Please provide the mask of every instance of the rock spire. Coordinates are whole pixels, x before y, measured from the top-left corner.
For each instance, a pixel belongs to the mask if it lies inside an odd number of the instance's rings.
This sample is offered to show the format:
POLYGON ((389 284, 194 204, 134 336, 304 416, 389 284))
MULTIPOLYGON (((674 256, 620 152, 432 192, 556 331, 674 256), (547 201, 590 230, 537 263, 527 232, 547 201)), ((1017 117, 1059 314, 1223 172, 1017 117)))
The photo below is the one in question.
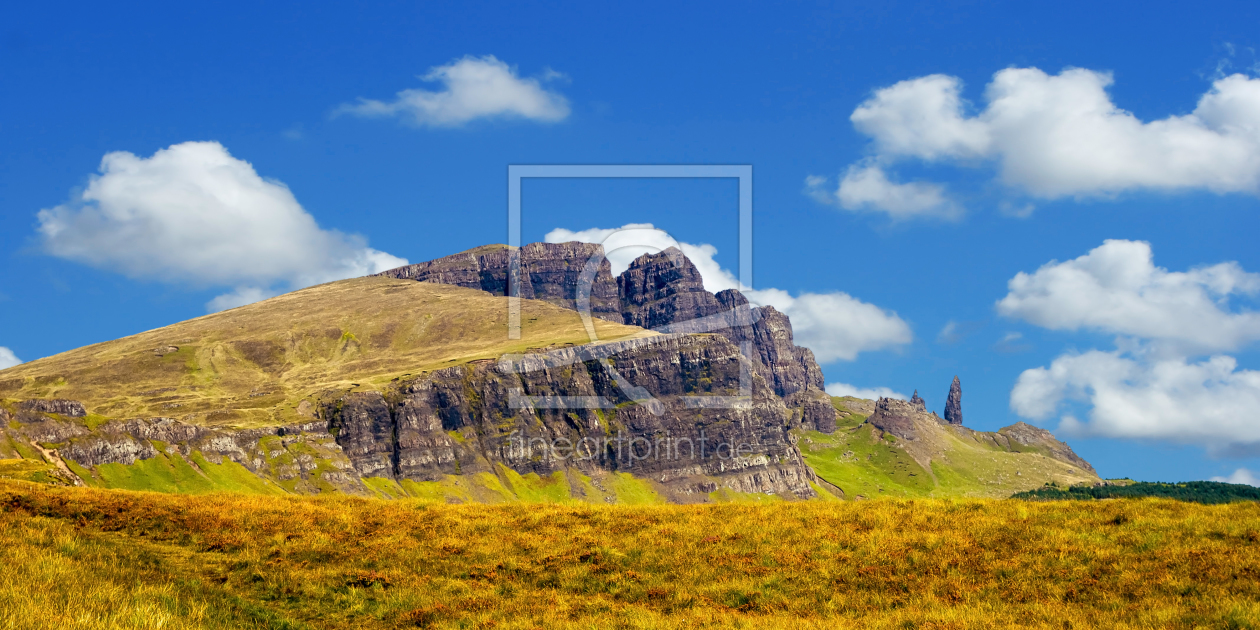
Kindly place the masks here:
POLYGON ((926 404, 924 400, 918 394, 916 389, 912 397, 909 402, 920 410, 922 411, 926 411, 926 404))
POLYGON ((955 376, 951 385, 944 412, 944 418, 949 424, 958 425, 963 425, 963 418, 961 408, 961 388, 959 376, 955 376))

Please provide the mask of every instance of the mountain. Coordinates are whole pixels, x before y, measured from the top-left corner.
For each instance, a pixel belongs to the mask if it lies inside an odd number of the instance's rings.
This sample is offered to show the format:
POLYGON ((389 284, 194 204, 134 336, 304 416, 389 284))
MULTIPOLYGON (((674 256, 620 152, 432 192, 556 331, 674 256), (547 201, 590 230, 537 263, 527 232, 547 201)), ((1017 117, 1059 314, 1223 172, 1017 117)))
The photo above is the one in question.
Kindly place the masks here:
MULTIPOLYGON (((754 307, 737 291, 707 292, 694 265, 675 249, 642 256, 615 278, 599 245, 534 243, 519 249, 520 339, 512 339, 508 329, 513 250, 495 244, 370 277, 331 283, 0 371, 0 475, 67 484, 188 492, 220 490, 413 496, 453 502, 525 500, 636 502, 829 498, 877 493, 837 472, 854 468, 833 449, 886 433, 875 410, 862 417, 822 392, 822 374, 810 350, 793 345, 789 318, 770 307, 754 307)), ((960 426, 941 439, 915 415, 904 452, 936 478, 949 477, 955 463, 942 453, 962 452, 942 439, 981 442, 960 426), (917 442, 946 444, 943 452, 924 450, 917 442)), ((1021 462, 1060 452, 1030 427, 993 440, 993 450, 1021 462)), ((971 491, 945 483, 935 492, 971 491)), ((1005 483, 1002 488, 1027 489, 1023 483, 1005 483)), ((878 473, 880 459, 864 467, 878 473)))

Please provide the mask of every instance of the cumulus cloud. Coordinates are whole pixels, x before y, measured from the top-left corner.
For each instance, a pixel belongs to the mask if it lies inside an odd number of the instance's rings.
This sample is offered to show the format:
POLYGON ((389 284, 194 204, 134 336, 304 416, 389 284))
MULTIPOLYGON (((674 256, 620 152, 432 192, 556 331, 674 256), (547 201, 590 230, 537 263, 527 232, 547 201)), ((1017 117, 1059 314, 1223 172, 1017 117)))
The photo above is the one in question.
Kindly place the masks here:
POLYGON ((1032 419, 1061 418, 1060 427, 1066 434, 1156 440, 1205 446, 1215 455, 1248 455, 1260 453, 1260 372, 1239 368, 1236 359, 1216 352, 1238 349, 1260 337, 1260 320, 1253 312, 1230 310, 1227 298, 1260 293, 1260 276, 1243 271, 1236 263, 1224 263, 1175 273, 1154 266, 1149 243, 1111 240, 1086 255, 1064 263, 1053 261, 1032 274, 1019 274, 1009 282, 1010 293, 997 304, 999 312, 1054 330, 1087 329, 1117 334, 1117 350, 1064 354, 1047 366, 1023 371, 1011 392, 1010 405, 1017 414, 1032 419), (1084 408, 1087 420, 1077 419, 1084 408), (1199 361, 1193 357, 1213 354, 1199 361))
POLYGON ((1215 476, 1211 478, 1211 481, 1222 482, 1236 484, 1242 484, 1254 486, 1260 486, 1260 477, 1251 471, 1245 468, 1238 468, 1232 474, 1227 477, 1215 476))
POLYGON ((1035 368, 1022 373, 1011 393, 1011 407, 1018 415, 1034 419, 1046 419, 1078 402, 1089 405, 1088 420, 1082 421, 1069 412, 1062 417, 1060 429, 1069 435, 1162 440, 1176 443, 1202 445, 1219 454, 1260 453, 1260 372, 1238 369, 1235 358, 1218 355, 1197 363, 1182 359, 1143 361, 1114 352, 1091 351, 1076 355, 1065 355, 1054 360, 1048 368, 1035 368))
POLYGON ((903 400, 908 400, 908 396, 892 390, 886 387, 862 388, 852 385, 844 383, 830 383, 825 386, 825 390, 828 395, 839 397, 850 396, 863 399, 876 400, 881 397, 886 398, 893 398, 903 400))
POLYGON ((18 365, 23 363, 9 348, 0 346, 0 369, 4 369, 18 365))
POLYGON ((835 192, 826 191, 827 179, 815 176, 807 177, 806 184, 810 195, 819 200, 829 203, 834 202, 844 209, 852 211, 884 212, 895 220, 928 217, 955 219, 961 215, 961 207, 946 198, 943 186, 922 182, 898 183, 890 180, 882 167, 871 160, 848 167, 835 192))
POLYGON ((965 117, 963 100, 960 95, 962 84, 959 78, 937 74, 900 82, 879 90, 852 113, 850 119, 858 131, 873 138, 877 151, 881 154, 895 156, 912 156, 930 160, 946 158, 980 157, 989 154, 991 141, 989 127, 983 120, 965 117))
POLYGON ((820 294, 807 292, 793 296, 786 291, 771 288, 762 290, 748 290, 743 293, 754 303, 773 306, 791 318, 795 343, 811 349, 821 364, 838 360, 853 361, 860 352, 879 350, 911 343, 913 336, 908 324, 893 312, 862 301, 842 292, 820 294))
MULTIPOLYGON (((962 82, 956 77, 937 74, 903 81, 878 90, 849 117, 857 130, 871 138, 875 157, 849 168, 851 173, 873 159, 884 165, 907 159, 969 167, 995 165, 1002 182, 1025 194, 1041 198, 1104 197, 1135 190, 1168 191, 1205 190, 1217 193, 1260 193, 1260 81, 1238 73, 1216 79, 1191 113, 1146 122, 1117 106, 1106 91, 1113 81, 1112 74, 1071 67, 1054 76, 1036 68, 1009 68, 997 72, 985 90, 985 108, 975 112, 961 96, 962 82)), ((870 206, 896 215, 901 196, 889 196, 891 202, 883 206, 871 196, 870 206)), ((1017 215, 1031 213, 1031 205, 1009 205, 1017 215)), ((916 190, 931 190, 930 184, 919 183, 916 190)))
POLYGON ((235 158, 218 142, 187 142, 162 149, 147 159, 125 151, 105 154, 99 172, 68 203, 38 212, 39 232, 47 253, 133 277, 201 287, 228 286, 237 290, 210 303, 209 308, 241 305, 248 297, 265 298, 278 285, 294 288, 372 273, 403 265, 408 261, 368 247, 362 237, 320 228, 283 183, 261 177, 248 162, 235 158))
POLYGON ((576 231, 558 228, 545 235, 545 242, 579 241, 604 244, 614 274, 624 271, 631 261, 644 253, 660 251, 671 246, 678 247, 697 268, 701 275, 705 289, 714 292, 730 288, 740 289, 755 304, 770 305, 789 316, 792 322, 795 342, 812 350, 820 363, 842 360, 853 361, 860 352, 884 349, 909 343, 913 338, 910 328, 896 313, 862 301, 842 292, 821 294, 805 293, 794 296, 780 289, 755 290, 741 285, 736 277, 713 259, 718 250, 710 244, 697 245, 677 241, 666 232, 648 224, 629 224, 620 228, 604 229, 598 228, 576 231))
POLYGON ((1228 299, 1233 296, 1254 296, 1260 293, 1260 274, 1245 272, 1237 263, 1228 262, 1175 273, 1154 265, 1151 244, 1138 241, 1108 240, 1085 255, 1065 262, 1051 261, 1032 274, 1020 272, 1008 282, 1009 293, 997 303, 998 313, 1053 330, 1085 329, 1152 340, 1166 349, 1189 354, 1235 350, 1260 338, 1260 312, 1230 310, 1228 299))
POLYGON ((355 104, 342 105, 336 112, 366 117, 399 117, 418 126, 455 127, 480 118, 515 118, 543 122, 553 122, 565 119, 571 113, 567 99, 558 93, 545 89, 541 83, 565 78, 563 74, 548 69, 540 79, 519 77, 515 69, 492 55, 482 57, 466 56, 447 65, 432 68, 421 80, 442 84, 440 90, 409 89, 398 92, 392 101, 361 99, 355 104))

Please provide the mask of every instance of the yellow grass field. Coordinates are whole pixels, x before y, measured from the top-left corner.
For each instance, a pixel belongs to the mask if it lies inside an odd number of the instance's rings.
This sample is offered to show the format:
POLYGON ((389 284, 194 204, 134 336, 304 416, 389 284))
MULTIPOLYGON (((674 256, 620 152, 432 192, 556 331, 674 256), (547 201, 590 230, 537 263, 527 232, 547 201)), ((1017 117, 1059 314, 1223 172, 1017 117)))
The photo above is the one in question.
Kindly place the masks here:
POLYGON ((1029 503, 1020 501, 927 499, 691 506, 457 505, 335 497, 194 496, 54 487, 0 480, 0 628, 666 628, 703 627, 788 628, 1252 628, 1260 617, 1260 506, 1254 503, 1208 506, 1161 500, 1029 503))

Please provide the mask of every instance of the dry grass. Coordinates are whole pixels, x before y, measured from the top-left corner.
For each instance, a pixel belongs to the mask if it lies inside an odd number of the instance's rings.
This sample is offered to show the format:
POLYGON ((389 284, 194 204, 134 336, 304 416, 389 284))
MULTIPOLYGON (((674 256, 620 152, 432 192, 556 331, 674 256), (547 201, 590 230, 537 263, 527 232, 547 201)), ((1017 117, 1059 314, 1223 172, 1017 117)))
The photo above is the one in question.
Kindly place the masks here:
POLYGON ((0 567, 0 627, 319 627, 673 628, 678 627, 817 628, 1138 628, 1251 627, 1260 615, 1260 507, 1253 503, 1209 506, 1155 500, 1035 504, 993 500, 883 500, 866 502, 704 506, 614 507, 542 505, 454 506, 347 498, 276 498, 223 495, 187 496, 46 487, 18 482, 0 482, 0 567))
MULTIPOLYGON (((0 371, 0 398, 20 399, 61 397, 83 401, 91 413, 109 417, 164 416, 204 425, 247 426, 286 424, 301 420, 298 406, 303 399, 322 391, 380 387, 394 378, 546 346, 589 342, 578 313, 535 300, 522 300, 522 339, 507 339, 507 298, 459 287, 373 277, 330 283, 113 341, 93 345, 0 371)), ((641 329, 595 319, 596 332, 605 340, 646 333, 641 329)))

